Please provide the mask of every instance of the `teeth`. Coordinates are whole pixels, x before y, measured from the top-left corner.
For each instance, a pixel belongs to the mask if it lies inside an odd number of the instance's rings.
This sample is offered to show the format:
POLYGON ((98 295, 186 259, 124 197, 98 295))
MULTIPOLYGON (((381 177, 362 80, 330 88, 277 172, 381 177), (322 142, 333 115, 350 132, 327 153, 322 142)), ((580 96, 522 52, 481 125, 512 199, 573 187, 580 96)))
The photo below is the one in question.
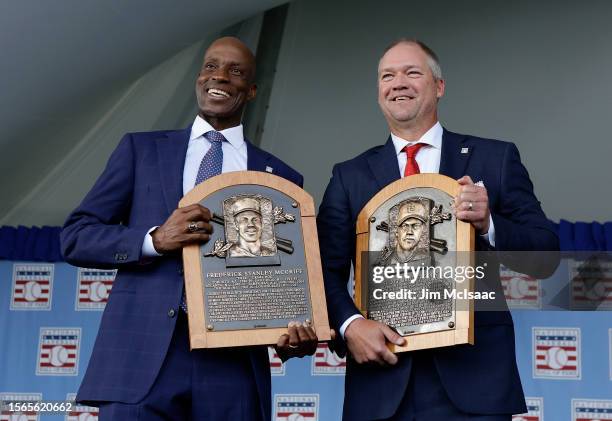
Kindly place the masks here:
POLYGON ((404 96, 399 96, 401 97, 397 97, 396 96, 395 101, 402 101, 408 99, 408 97, 404 96))
POLYGON ((227 92, 217 89, 212 88, 208 90, 209 95, 210 94, 213 94, 213 96, 222 96, 227 98, 231 97, 230 96, 227 92))

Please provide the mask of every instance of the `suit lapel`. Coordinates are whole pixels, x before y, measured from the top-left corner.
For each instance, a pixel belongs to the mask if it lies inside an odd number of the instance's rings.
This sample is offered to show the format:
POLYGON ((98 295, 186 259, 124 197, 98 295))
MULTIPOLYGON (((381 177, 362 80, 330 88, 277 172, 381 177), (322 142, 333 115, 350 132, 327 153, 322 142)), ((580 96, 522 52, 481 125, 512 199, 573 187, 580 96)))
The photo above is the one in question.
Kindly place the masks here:
POLYGON ((390 136, 384 146, 376 150, 367 159, 370 169, 372 172, 380 189, 401 178, 397 161, 396 151, 390 136))
POLYGON ((183 195, 183 182, 183 172, 191 127, 184 129, 184 130, 169 132, 162 137, 156 139, 160 175, 163 193, 169 214, 174 211, 183 195))
MULTIPOLYGON (((259 171, 266 172, 268 160, 268 155, 261 150, 255 146, 249 141, 245 138, 245 142, 247 146, 247 170, 255 171, 259 171)), ((272 173, 274 173, 274 168, 272 168, 272 173)))
POLYGON ((468 141, 466 136, 450 132, 445 129, 444 128, 440 164, 439 173, 450 177, 456 180, 464 175, 470 157, 473 153, 474 145, 468 141))

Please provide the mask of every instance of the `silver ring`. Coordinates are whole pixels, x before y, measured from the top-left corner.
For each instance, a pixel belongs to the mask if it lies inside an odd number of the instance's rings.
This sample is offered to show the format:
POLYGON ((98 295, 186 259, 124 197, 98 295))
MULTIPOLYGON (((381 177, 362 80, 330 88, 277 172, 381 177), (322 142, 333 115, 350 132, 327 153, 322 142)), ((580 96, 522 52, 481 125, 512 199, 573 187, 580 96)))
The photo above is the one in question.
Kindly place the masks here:
POLYGON ((198 231, 198 226, 197 222, 193 221, 192 221, 187 224, 187 229, 190 233, 194 233, 198 231))
POLYGON ((297 349, 298 347, 299 346, 295 345, 288 344, 288 347, 292 349, 297 349))
POLYGON ((468 204, 468 210, 471 211, 473 210, 473 204, 474 203, 470 202, 468 204))

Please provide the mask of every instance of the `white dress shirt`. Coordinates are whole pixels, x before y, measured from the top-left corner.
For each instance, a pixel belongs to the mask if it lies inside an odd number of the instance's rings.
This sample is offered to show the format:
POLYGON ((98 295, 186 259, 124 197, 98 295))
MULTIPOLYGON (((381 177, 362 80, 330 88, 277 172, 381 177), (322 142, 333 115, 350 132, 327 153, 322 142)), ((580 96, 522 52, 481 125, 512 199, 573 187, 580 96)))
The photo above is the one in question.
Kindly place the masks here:
MULTIPOLYGON (((419 167, 419 173, 439 173, 442 143, 443 129, 440 123, 436 122, 421 138, 416 141, 408 141, 397 136, 392 133, 391 136, 397 156, 398 164, 400 173, 403 177, 407 160, 407 154, 402 150, 407 146, 411 146, 418 143, 422 143, 427 145, 419 149, 415 158, 419 167)), ((495 245, 494 238, 494 229, 492 217, 490 215, 489 222, 489 231, 482 236, 493 246, 495 245)), ((340 327, 340 334, 344 339, 344 334, 347 328, 352 321, 359 318, 363 318, 362 314, 355 314, 347 319, 340 327)))
MULTIPOLYGON (((195 187, 195 183, 200 164, 203 158, 210 148, 212 144, 209 140, 204 137, 204 133, 215 129, 205 120, 198 115, 193 123, 189 140, 183 172, 183 196, 195 187)), ((223 134, 227 141, 223 141, 222 146, 223 156, 222 173, 237 171, 247 170, 247 146, 244 140, 243 127, 240 123, 240 125, 219 131, 223 134)), ((150 229, 145 236, 142 247, 142 257, 153 257, 162 255, 155 250, 150 232, 154 230, 157 226, 150 229)))

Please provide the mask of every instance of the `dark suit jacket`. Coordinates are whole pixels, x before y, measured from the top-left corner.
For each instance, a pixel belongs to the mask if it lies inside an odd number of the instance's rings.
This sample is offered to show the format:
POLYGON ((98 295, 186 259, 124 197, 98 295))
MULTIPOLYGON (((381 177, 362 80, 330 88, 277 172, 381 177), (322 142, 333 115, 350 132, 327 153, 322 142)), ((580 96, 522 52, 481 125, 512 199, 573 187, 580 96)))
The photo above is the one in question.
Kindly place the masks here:
MULTIPOLYGON (((444 130, 440 166, 440 173, 456 179, 467 174, 475 181, 482 180, 487 188, 490 209, 494 223, 496 250, 558 250, 558 239, 552 225, 546 218, 533 192, 532 184, 515 145, 511 143, 457 134, 444 130), (468 153, 461 153, 462 148, 468 148, 468 153)), ((363 206, 382 188, 400 178, 396 154, 391 138, 385 144, 371 149, 353 159, 336 165, 319 210, 317 221, 329 316, 332 324, 337 330, 347 318, 358 312, 347 290, 350 265, 355 256, 355 221, 363 206)), ((446 391, 458 409, 471 413, 489 414, 502 413, 510 414, 526 412, 526 408, 515 359, 513 321, 508 311, 476 313, 475 346, 458 346, 430 351, 446 391)), ((352 421, 388 418, 396 411, 408 383, 412 359, 409 352, 401 355, 398 365, 388 368, 359 365, 349 358, 347 370, 343 419, 352 421)), ((484 242, 477 242, 477 248, 485 248, 484 242)), ((499 273, 491 273, 498 281, 499 273)))
MULTIPOLYGON (((61 235, 62 250, 67 262, 78 266, 99 268, 114 267, 119 268, 102 320, 88 368, 77 397, 78 401, 91 402, 101 401, 138 402, 146 395, 158 373, 166 354, 173 333, 184 283, 181 256, 155 258, 151 263, 141 264, 141 249, 144 237, 151 227, 162 225, 177 207, 182 195, 182 180, 186 153, 191 127, 183 130, 126 134, 109 160, 106 168, 84 200, 68 218, 61 235)), ((274 173, 302 187, 303 177, 277 158, 247 142, 248 170, 264 171, 270 166, 274 173)), ((269 420, 271 409, 270 403, 271 387, 267 347, 252 347, 251 358, 265 417, 269 420)), ((224 376, 221 372, 210 375, 224 376)))

